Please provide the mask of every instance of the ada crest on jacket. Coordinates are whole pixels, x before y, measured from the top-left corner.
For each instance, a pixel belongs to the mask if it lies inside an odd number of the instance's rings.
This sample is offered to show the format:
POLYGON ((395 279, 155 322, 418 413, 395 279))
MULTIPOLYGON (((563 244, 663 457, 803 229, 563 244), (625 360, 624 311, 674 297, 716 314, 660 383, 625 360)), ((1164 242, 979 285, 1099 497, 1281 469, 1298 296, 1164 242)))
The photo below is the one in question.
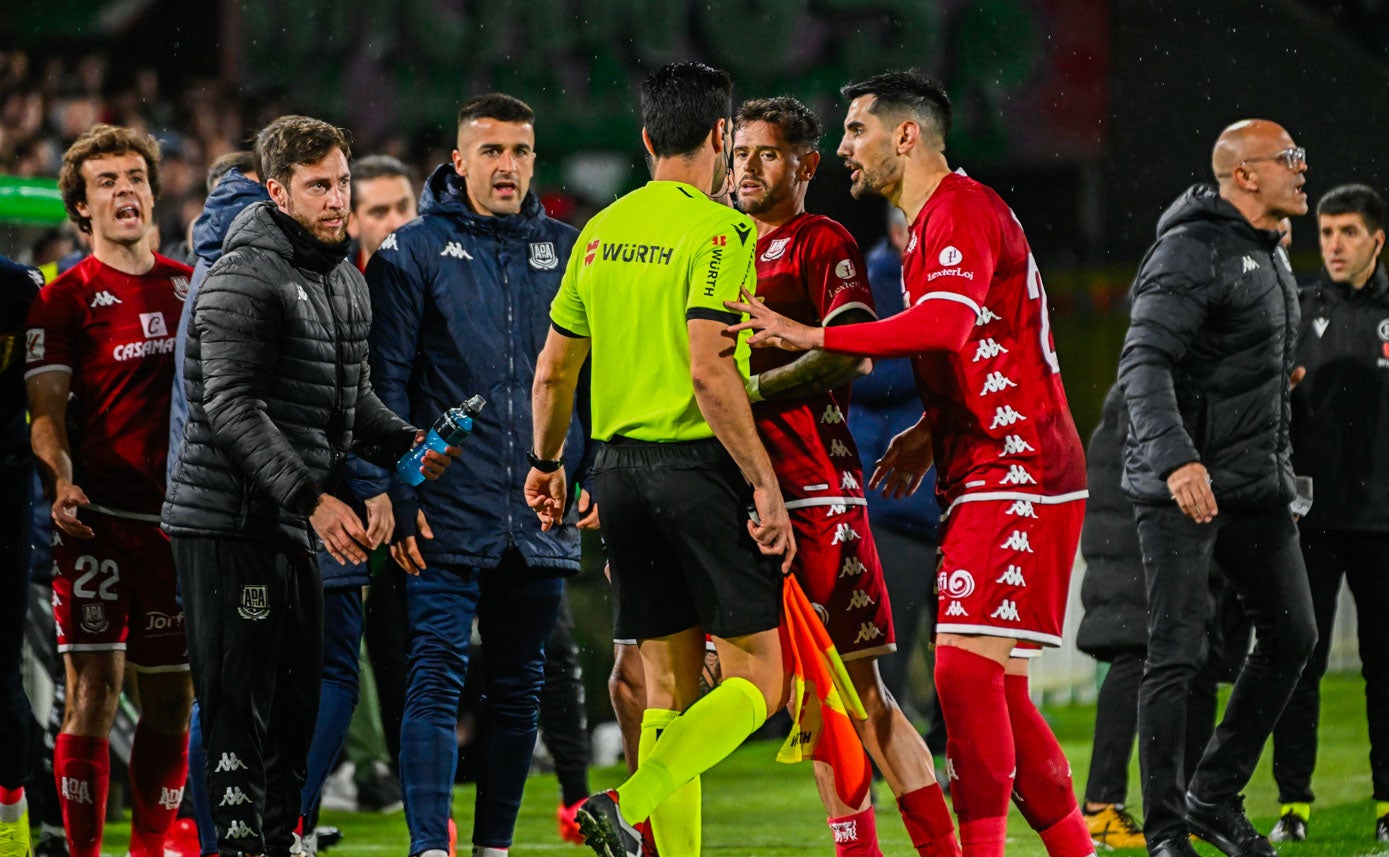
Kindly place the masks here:
POLYGON ((558 265, 558 259, 553 242, 532 242, 529 246, 530 250, 529 261, 530 267, 537 270, 554 270, 558 265))

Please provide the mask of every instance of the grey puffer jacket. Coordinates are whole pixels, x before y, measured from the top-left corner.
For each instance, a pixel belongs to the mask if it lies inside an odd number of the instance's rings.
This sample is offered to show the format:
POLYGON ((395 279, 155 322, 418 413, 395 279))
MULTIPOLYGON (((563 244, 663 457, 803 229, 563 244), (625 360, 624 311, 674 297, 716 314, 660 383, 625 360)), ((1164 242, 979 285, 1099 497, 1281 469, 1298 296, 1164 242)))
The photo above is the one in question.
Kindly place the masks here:
POLYGON ((417 431, 385 407, 370 387, 366 339, 371 325, 370 303, 363 277, 348 260, 326 260, 296 244, 269 202, 249 206, 231 225, 221 259, 211 269, 191 310, 184 374, 189 407, 180 462, 170 480, 163 512, 163 527, 169 534, 216 536, 272 541, 288 547, 315 550, 320 546, 306 519, 320 495, 340 479, 348 451, 387 467, 412 446, 417 431))

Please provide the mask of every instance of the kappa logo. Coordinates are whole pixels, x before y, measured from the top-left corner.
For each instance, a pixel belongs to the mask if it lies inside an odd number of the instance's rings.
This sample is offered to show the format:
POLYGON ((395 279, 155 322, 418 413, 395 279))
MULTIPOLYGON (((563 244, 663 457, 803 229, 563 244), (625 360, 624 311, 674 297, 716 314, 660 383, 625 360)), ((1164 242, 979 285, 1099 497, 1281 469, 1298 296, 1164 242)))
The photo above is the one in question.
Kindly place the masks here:
POLYGON ((229 773, 241 770, 247 770, 246 766, 234 752, 223 752, 217 765, 214 770, 215 773, 229 773))
POLYGON ((466 251, 459 242, 449 241, 441 251, 440 256, 448 257, 465 260, 472 260, 473 256, 466 251))
POLYGON ((873 622, 866 622, 861 623, 859 631, 855 639, 855 644, 865 642, 869 642, 878 639, 883 633, 879 627, 873 622))
POLYGON ((529 264, 531 268, 538 270, 555 270, 559 262, 553 242, 532 242, 530 245, 529 264))
POLYGON ((969 615, 959 600, 952 600, 945 612, 945 615, 950 616, 967 616, 969 615))
POLYGON ((1258 262, 1248 255, 1245 255, 1242 259, 1242 273, 1248 273, 1260 269, 1258 262))
POLYGON ((27 269, 27 274, 37 287, 42 288, 45 284, 44 276, 41 271, 33 268, 27 269))
POLYGON ((948 245, 941 250, 938 258, 939 264, 946 267, 958 266, 963 260, 963 255, 954 245, 948 245))
POLYGON ((861 537, 848 522, 843 522, 837 525, 831 544, 835 545, 861 539, 861 537))
POLYGON ((1007 569, 1002 574, 995 582, 1001 584, 1025 587, 1026 583, 1020 567, 1016 565, 1009 565, 1007 569))
POLYGON ((841 490, 847 491, 860 490, 860 484, 852 472, 847 471, 843 471, 841 477, 841 490))
POLYGON ((908 254, 914 252, 917 248, 919 242, 918 235, 913 232, 905 249, 904 253, 908 254))
POLYGON ((1006 514, 1010 514, 1016 516, 1037 519, 1038 515, 1036 513, 1032 502, 1025 500, 1017 500, 1006 510, 1006 514))
POLYGON ((1010 536, 1000 547, 1003 549, 1009 549, 1020 552, 1033 553, 1027 533, 1015 529, 1010 536))
POLYGON ((768 262, 777 260, 784 255, 791 241, 791 238, 779 238, 771 241, 765 251, 760 257, 760 261, 768 262))
POLYGON ((994 339, 991 338, 980 341, 972 361, 976 363, 983 359, 992 359, 1003 353, 1009 353, 1008 349, 998 344, 994 339))
POLYGON ((297 301, 308 301, 309 299, 307 294, 302 285, 296 283, 297 297, 297 301))
POLYGON ((227 838, 236 839, 254 837, 255 831, 243 820, 238 819, 231 822, 228 826, 224 834, 227 838))
POLYGON ((857 824, 855 820, 839 822, 830 822, 830 825, 836 845, 850 843, 858 841, 857 824))
POLYGON ((826 516, 827 518, 848 513, 847 512, 847 505, 836 503, 827 506, 826 516))
POLYGON ((63 776, 60 780, 60 789, 63 799, 71 803, 94 805, 90 781, 86 780, 63 776))
POLYGON ((877 604, 863 589, 855 589, 851 595, 846 608, 846 612, 877 604))
POLYGON ((218 806, 238 806, 250 802, 250 798, 238 787, 228 787, 225 791, 218 806))
POLYGON ((1003 599, 993 613, 990 614, 990 618, 1006 621, 1020 622, 1020 616, 1015 601, 1007 599, 1003 599))
POLYGON ((383 250, 398 250, 397 240, 394 232, 393 232, 387 236, 378 247, 378 251, 383 250))
POLYGON ((831 457, 847 457, 851 454, 849 449, 846 444, 837 439, 832 439, 829 448, 829 453, 831 457))
POLYGON ((843 563, 839 577, 842 578, 861 575, 867 570, 865 565, 861 561, 854 557, 847 557, 843 563))
POLYGON ((1018 435, 1007 435, 1005 438, 1003 448, 998 457, 1001 457, 1035 451, 1030 445, 1018 435))
POLYGON ((238 614, 241 618, 251 620, 262 620, 269 617, 268 589, 267 585, 243 585, 238 614))
POLYGON ((835 275, 842 280, 847 280, 853 278, 856 273, 856 268, 850 259, 843 259, 836 263, 834 271, 835 275))
POLYGON ((175 788, 161 787, 161 794, 157 805, 167 810, 177 810, 181 805, 184 792, 183 787, 175 788))
POLYGON ((124 302, 117 298, 108 291, 103 290, 96 293, 90 305, 92 309, 103 307, 107 307, 123 303, 124 302))
POLYGON ((844 422, 844 416, 842 410, 836 405, 831 404, 826 406, 820 421, 823 424, 839 424, 844 422))
POLYGON ((26 331, 26 362, 35 362, 43 359, 46 353, 45 340, 45 331, 41 328, 31 328, 26 331))
POLYGON ((982 306, 979 315, 976 325, 981 327, 986 325, 993 321, 1001 319, 1002 318, 986 306, 982 306))
POLYGON ((1318 338, 1323 337, 1325 332, 1329 326, 1330 320, 1328 319, 1320 317, 1313 320, 1312 326, 1318 338))
POLYGON ((601 239, 592 239, 585 247, 585 253, 582 264, 586 267, 590 266, 596 258, 601 244, 601 239))
POLYGON ((1025 485, 1036 484, 1036 481, 1024 467, 1020 465, 1014 464, 1009 467, 1009 471, 1000 481, 1000 485, 1025 485))
POLYGON ((140 313, 139 316, 143 332, 146 339, 156 339, 168 336, 168 329, 162 312, 157 311, 152 313, 140 313))
POLYGON ((187 277, 179 276, 170 277, 175 296, 178 300, 186 302, 189 290, 189 281, 187 277))
POLYGON ((1010 404, 996 408, 995 415, 990 427, 991 430, 1012 425, 1019 421, 1026 421, 1026 417, 1012 408, 1010 404))
POLYGON ((959 776, 953 763, 953 759, 947 756, 946 761, 946 772, 948 780, 958 780, 959 776))
POLYGON ((1017 387, 1017 383, 1004 376, 1002 372, 996 371, 987 375, 983 386, 979 394, 980 397, 999 392, 1011 387, 1017 387))

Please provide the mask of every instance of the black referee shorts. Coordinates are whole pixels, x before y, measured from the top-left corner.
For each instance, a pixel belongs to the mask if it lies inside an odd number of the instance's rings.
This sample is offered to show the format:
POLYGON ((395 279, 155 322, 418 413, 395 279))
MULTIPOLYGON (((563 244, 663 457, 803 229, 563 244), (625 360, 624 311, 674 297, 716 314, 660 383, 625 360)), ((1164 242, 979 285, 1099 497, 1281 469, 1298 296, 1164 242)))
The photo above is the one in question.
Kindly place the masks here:
POLYGON ((716 439, 666 443, 652 443, 617 437, 604 444, 596 458, 593 490, 600 507, 602 531, 608 548, 614 596, 614 638, 639 640, 665 636, 697 625, 713 637, 730 638, 776 628, 780 620, 782 577, 777 559, 762 555, 747 529, 753 493, 729 454, 716 439))

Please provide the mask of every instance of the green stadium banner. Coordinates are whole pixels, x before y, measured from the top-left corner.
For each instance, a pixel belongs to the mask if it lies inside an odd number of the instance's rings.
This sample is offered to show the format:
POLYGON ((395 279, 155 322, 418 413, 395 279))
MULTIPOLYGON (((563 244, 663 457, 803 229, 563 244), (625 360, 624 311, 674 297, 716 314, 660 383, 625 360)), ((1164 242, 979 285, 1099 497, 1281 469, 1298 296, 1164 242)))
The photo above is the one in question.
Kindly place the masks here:
POLYGON ((66 218, 66 213, 55 178, 23 178, 12 176, 0 175, 0 223, 46 226, 61 224, 66 218))

